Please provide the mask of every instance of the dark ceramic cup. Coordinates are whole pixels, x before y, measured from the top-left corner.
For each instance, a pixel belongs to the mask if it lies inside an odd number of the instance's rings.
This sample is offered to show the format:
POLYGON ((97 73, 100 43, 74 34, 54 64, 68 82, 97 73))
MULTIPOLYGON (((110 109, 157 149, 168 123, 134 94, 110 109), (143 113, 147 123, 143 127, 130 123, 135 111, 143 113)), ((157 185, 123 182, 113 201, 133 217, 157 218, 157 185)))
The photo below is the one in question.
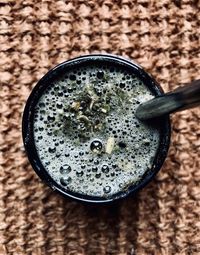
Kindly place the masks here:
POLYGON ((146 72, 138 65, 126 59, 117 56, 104 54, 104 55, 99 54, 97 55, 89 55, 76 58, 59 64, 42 77, 32 91, 26 103, 23 115, 22 126, 23 141, 28 158, 33 168, 37 174, 46 184, 66 197, 75 199, 81 201, 93 203, 108 203, 134 194, 145 186, 150 182, 160 169, 167 155, 170 142, 170 120, 168 116, 157 119, 161 128, 161 137, 158 150, 153 162, 152 168, 147 171, 138 183, 131 186, 126 190, 123 190, 111 197, 97 197, 79 194, 65 189, 58 183, 53 180, 43 165, 38 155, 35 144, 34 139, 33 125, 35 108, 39 99, 45 90, 55 78, 60 76, 66 71, 75 69, 78 67, 90 64, 95 64, 97 63, 116 66, 132 72, 134 74, 148 87, 155 96, 163 94, 163 91, 157 82, 146 72))

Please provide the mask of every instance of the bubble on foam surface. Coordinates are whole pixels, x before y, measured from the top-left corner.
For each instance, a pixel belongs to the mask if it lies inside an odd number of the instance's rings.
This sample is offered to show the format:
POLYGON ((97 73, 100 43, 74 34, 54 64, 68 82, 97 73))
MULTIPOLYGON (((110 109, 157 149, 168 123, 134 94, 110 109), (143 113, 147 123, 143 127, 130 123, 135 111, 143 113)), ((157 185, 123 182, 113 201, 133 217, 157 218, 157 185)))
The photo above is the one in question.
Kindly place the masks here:
POLYGON ((76 72, 70 71, 50 85, 43 94, 38 103, 35 110, 34 133, 36 147, 41 160, 44 166, 52 178, 64 188, 75 192, 92 196, 111 196, 137 182, 152 165, 152 161, 158 148, 160 134, 159 129, 140 122, 134 116, 135 110, 139 104, 153 97, 151 93, 143 83, 131 73, 122 71, 115 67, 110 67, 102 66, 98 68, 94 66, 85 67, 77 69, 76 72), (84 100, 80 100, 80 91, 84 91, 89 84, 92 84, 97 96, 106 102, 107 109, 103 109, 105 112, 112 106, 110 110, 103 119, 98 118, 97 114, 94 118, 97 127, 103 123, 104 127, 103 131, 95 130, 89 132, 86 119, 77 126, 75 122, 77 109, 84 112, 87 106, 84 100), (114 144, 111 153, 106 153, 107 144, 110 137, 112 137, 114 144), (118 93, 118 97, 107 98, 108 93, 113 90, 118 93), (82 137, 80 130, 85 130, 86 137, 82 137), (71 122, 71 128, 68 127, 69 119, 71 122))

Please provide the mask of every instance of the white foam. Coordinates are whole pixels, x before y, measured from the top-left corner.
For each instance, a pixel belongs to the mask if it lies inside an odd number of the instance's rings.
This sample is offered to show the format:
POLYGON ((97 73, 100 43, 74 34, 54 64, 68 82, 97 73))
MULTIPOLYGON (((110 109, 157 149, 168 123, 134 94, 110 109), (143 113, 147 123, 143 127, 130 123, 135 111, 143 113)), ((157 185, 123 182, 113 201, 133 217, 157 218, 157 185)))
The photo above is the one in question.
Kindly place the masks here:
MULTIPOLYGON (((145 101, 153 97, 151 93, 143 83, 137 79, 134 75, 128 74, 131 79, 126 79, 125 73, 118 70, 111 73, 107 67, 100 67, 106 75, 105 80, 98 79, 96 75, 97 71, 96 67, 87 67, 76 70, 76 73, 81 72, 81 76, 76 74, 76 81, 73 81, 68 78, 62 77, 52 84, 50 88, 41 97, 37 106, 38 113, 35 117, 34 128, 34 134, 36 147, 40 158, 44 166, 52 178, 60 184, 60 179, 64 178, 68 184, 62 187, 78 193, 94 196, 110 196, 117 193, 140 180, 143 175, 151 165, 158 147, 160 134, 158 129, 146 125, 140 122, 135 118, 134 113, 138 103, 145 101), (77 137, 76 129, 70 130, 64 127, 62 118, 63 114, 72 114, 64 111, 78 96, 79 92, 85 88, 88 84, 94 84, 95 89, 99 89, 102 94, 104 89, 110 87, 111 89, 122 82, 126 87, 122 89, 126 96, 119 105, 104 118, 104 122, 105 128, 104 132, 96 132, 86 141, 81 143, 77 137), (103 153, 100 155, 90 150, 91 142, 95 139, 101 140, 103 147, 103 153), (105 147, 110 137, 114 137, 114 148, 111 154, 105 152, 105 147), (71 171, 66 174, 61 174, 60 170, 61 166, 66 164, 70 165, 71 171), (101 168, 104 164, 109 166, 109 173, 102 172, 101 168), (56 122, 60 126, 55 126, 55 121, 47 120, 48 115, 55 116, 56 122), (125 143, 125 148, 120 148, 118 145, 119 141, 125 143), (56 103, 63 104, 62 109, 56 107, 56 103), (64 91, 63 96, 56 95, 59 91, 64 91), (50 153, 48 148, 55 148, 55 152, 50 153), (94 166, 98 168, 97 172, 91 171, 94 166), (75 89, 70 93, 68 93, 68 87, 75 89), (45 104, 44 108, 39 106, 41 102, 45 104), (99 161, 98 165, 94 164, 95 159, 99 161), (41 127, 45 127, 43 131, 37 130, 41 127), (77 80, 81 80, 80 84, 75 83, 77 80), (60 90, 53 90, 58 86, 60 90), (54 134, 48 136, 49 132, 54 134), (81 151, 83 155, 78 155, 81 151), (86 74, 82 74, 85 70, 86 74), (50 93, 54 91, 53 95, 50 93)), ((72 72, 65 74, 69 77, 72 72)))

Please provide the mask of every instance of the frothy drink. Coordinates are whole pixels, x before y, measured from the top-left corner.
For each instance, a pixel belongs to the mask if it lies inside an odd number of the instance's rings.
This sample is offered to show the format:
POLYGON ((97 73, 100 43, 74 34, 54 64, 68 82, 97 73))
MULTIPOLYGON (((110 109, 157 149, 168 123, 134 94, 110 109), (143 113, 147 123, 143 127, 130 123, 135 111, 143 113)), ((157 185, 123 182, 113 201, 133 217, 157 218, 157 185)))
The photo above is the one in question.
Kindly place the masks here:
POLYGON ((85 195, 104 197, 110 197, 138 182, 144 174, 151 166, 159 145, 160 132, 158 126, 157 128, 138 121, 134 114, 137 107, 140 103, 152 98, 153 96, 149 89, 132 73, 124 69, 117 66, 97 65, 87 65, 74 70, 70 70, 66 72, 51 83, 40 98, 36 106, 34 118, 34 136, 36 148, 41 161, 50 176, 66 190, 85 195))

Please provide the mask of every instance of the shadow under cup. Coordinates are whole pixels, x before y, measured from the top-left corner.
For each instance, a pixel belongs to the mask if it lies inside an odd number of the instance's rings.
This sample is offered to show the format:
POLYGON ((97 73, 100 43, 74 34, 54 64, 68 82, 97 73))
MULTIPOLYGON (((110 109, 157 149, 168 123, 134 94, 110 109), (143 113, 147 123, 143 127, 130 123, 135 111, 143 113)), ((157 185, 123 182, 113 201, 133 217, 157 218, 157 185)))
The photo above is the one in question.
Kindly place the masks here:
POLYGON ((145 84, 155 96, 163 94, 162 89, 156 81, 138 65, 123 58, 111 55, 87 55, 64 62, 51 69, 47 74, 42 77, 32 91, 26 103, 23 115, 22 128, 23 139, 26 152, 30 162, 33 168, 37 174, 46 184, 66 197, 73 198, 80 201, 95 203, 105 203, 114 201, 135 193, 146 185, 147 185, 160 169, 167 155, 170 142, 170 120, 168 116, 160 118, 154 121, 155 125, 159 125, 161 132, 159 144, 159 147, 155 156, 151 169, 147 170, 139 182, 129 186, 126 190, 122 190, 116 194, 115 194, 110 197, 98 197, 80 194, 65 189, 51 177, 43 165, 38 155, 34 140, 34 114, 35 108, 41 96, 47 88, 54 80, 70 70, 74 70, 78 67, 82 67, 88 65, 95 65, 97 64, 121 68, 126 71, 131 72, 145 84))

